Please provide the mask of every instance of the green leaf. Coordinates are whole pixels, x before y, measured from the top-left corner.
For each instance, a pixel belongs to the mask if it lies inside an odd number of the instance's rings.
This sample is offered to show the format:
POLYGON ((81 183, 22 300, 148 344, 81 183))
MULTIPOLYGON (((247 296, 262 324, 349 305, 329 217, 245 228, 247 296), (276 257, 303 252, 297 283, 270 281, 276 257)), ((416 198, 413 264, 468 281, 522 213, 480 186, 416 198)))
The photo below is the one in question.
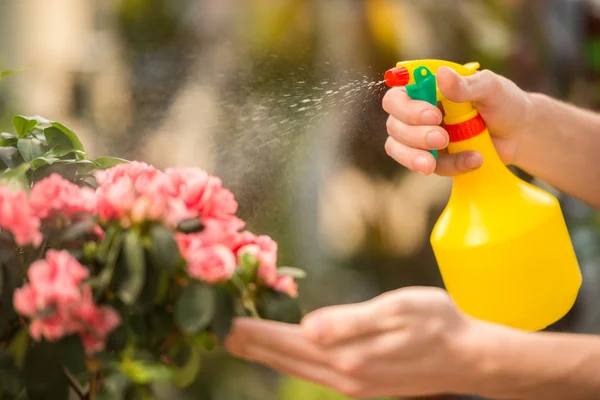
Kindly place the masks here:
POLYGON ((114 371, 107 375, 104 380, 102 387, 99 393, 98 392, 97 400, 125 400, 127 391, 131 385, 131 381, 125 374, 118 371, 114 371))
POLYGON ((126 268, 124 280, 122 281, 118 291, 120 299, 126 304, 130 305, 134 304, 142 291, 145 281, 146 268, 143 245, 139 231, 135 229, 127 231, 124 242, 123 247, 124 267, 126 268))
MULTIPOLYGON (((145 282, 141 292, 136 302, 135 307, 136 312, 140 312, 145 313, 154 307, 158 288, 162 277, 164 275, 165 271, 150 266, 145 268, 145 282)), ((145 257, 148 261, 150 257, 145 257)))
POLYGON ((72 154, 76 157, 72 157, 71 159, 76 160, 80 160, 85 158, 86 154, 84 151, 70 148, 62 149, 59 147, 54 147, 47 151, 44 155, 46 157, 61 158, 72 154))
POLYGON ((26 175, 30 168, 29 164, 25 163, 19 166, 9 170, 7 170, 0 174, 0 185, 7 186, 11 190, 20 190, 29 188, 29 181, 26 175))
POLYGON ((16 333, 11 342, 8 348, 14 360, 15 364, 18 368, 22 368, 24 364, 27 351, 29 344, 29 334, 27 328, 22 328, 16 333))
POLYGON ((210 351, 214 349, 216 345, 214 335, 207 331, 205 331, 194 337, 194 341, 203 348, 208 351, 210 351))
POLYGON ((97 223, 91 218, 86 218, 75 223, 68 227, 61 236, 61 241, 68 242, 77 240, 81 240, 93 233, 93 230, 97 223))
POLYGON ((150 257, 149 260, 151 265, 158 270, 164 270, 171 274, 172 274, 181 261, 181 257, 178 245, 172 232, 163 225, 155 224, 150 231, 150 246, 148 249, 150 257))
POLYGON ((129 334, 128 327, 123 323, 116 328, 113 332, 111 332, 107 340, 107 350, 113 351, 115 352, 119 352, 123 351, 126 347, 128 342, 129 334))
POLYGON ((47 165, 51 165, 60 160, 59 158, 43 156, 42 157, 38 157, 32 160, 31 161, 30 163, 33 170, 40 168, 43 166, 47 165))
MULTIPOLYGON (((19 394, 24 386, 21 373, 16 364, 13 356, 5 349, 0 349, 0 393, 1 395, 3 390, 13 395, 19 394)), ((15 398, 11 396, 10 399, 15 398)))
POLYGON ((283 293, 278 292, 267 288, 258 301, 256 306, 260 316, 266 319, 292 324, 296 324, 300 322, 303 316, 297 301, 283 293))
POLYGON ((33 129, 37 125, 37 121, 33 118, 20 115, 12 117, 12 123, 15 129, 18 136, 22 137, 26 136, 29 131, 33 129))
POLYGON ((73 149, 77 150, 84 151, 84 147, 77 136, 72 130, 65 126, 57 122, 51 122, 51 127, 44 129, 47 141, 50 147, 57 147, 63 149, 73 149))
POLYGON ((301 269, 294 267, 286 266, 282 266, 284 267, 279 267, 278 270, 279 275, 290 276, 296 279, 302 279, 306 278, 307 275, 305 271, 301 269))
POLYGON ((20 153, 17 148, 13 147, 0 147, 0 168, 4 169, 9 168, 14 168, 23 163, 24 161, 20 153))
POLYGON ((154 304, 161 304, 164 302, 168 295, 171 282, 171 275, 164 270, 160 270, 162 271, 158 271, 158 275, 153 300, 154 304))
POLYGON ((98 165, 98 168, 103 169, 105 169, 113 167, 119 164, 125 163, 129 163, 129 161, 124 159, 114 157, 110 157, 104 156, 106 157, 100 157, 94 160, 98 165))
POLYGON ((10 133, 3 132, 1 133, 0 134, 0 146, 5 147, 11 146, 15 146, 18 140, 18 138, 10 133))
POLYGON ((173 377, 173 370, 169 367, 160 363, 153 363, 145 361, 124 360, 121 366, 122 371, 134 382, 140 384, 146 384, 153 382, 170 381, 173 377))
POLYGON ((204 226, 201 220, 197 218, 185 220, 179 223, 177 227, 177 231, 186 234, 196 233, 204 231, 204 226))
POLYGON ((201 359, 200 347, 189 343, 187 347, 189 351, 189 355, 186 362, 183 366, 174 368, 175 370, 173 378, 173 384, 179 388, 183 388, 187 387, 192 384, 197 376, 200 369, 201 359))
POLYGON ((42 342, 31 348, 27 353, 23 371, 28 400, 44 400, 49 398, 59 400, 68 400, 69 394, 68 387, 68 383, 63 373, 62 367, 59 361, 60 357, 58 346, 46 342, 42 342))
POLYGON ((17 143, 17 147, 23 158, 26 162, 30 162, 34 159, 43 155, 46 150, 43 143, 39 140, 34 138, 31 139, 27 138, 20 138, 17 143))
POLYGON ((85 357, 85 351, 79 335, 71 335, 62 339, 56 344, 58 353, 60 356, 60 363, 73 375, 77 375, 86 372, 85 357))
POLYGON ((223 342, 230 331, 235 314, 235 303, 231 293, 230 293, 225 289, 217 286, 216 291, 216 310, 214 318, 211 325, 211 330, 216 336, 219 341, 223 342))
POLYGON ((171 311, 172 304, 168 304, 165 306, 156 306, 146 315, 147 326, 150 331, 149 340, 152 347, 158 347, 164 344, 165 337, 173 333, 176 329, 173 320, 173 315, 171 311))
POLYGON ((208 285, 198 281, 192 281, 189 285, 184 288, 176 304, 175 311, 175 320, 177 325, 181 331, 187 334, 198 334, 209 326, 215 314, 216 303, 214 287, 208 285))

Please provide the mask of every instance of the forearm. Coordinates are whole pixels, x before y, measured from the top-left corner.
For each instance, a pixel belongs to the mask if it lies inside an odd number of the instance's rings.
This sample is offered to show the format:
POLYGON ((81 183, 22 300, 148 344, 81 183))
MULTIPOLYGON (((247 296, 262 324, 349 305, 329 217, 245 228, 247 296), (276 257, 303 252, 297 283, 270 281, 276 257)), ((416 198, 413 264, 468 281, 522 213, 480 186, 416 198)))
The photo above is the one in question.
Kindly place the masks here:
POLYGON ((600 114, 570 105, 540 94, 530 94, 531 98, 534 103, 535 116, 531 125, 521 139, 515 158, 515 165, 564 192, 600 209, 600 189, 596 184, 600 179, 600 114))
POLYGON ((591 400, 600 398, 600 336, 551 333, 528 333, 489 325, 488 329, 496 331, 487 335, 485 344, 478 346, 479 360, 475 375, 475 383, 477 394, 495 399, 526 400, 542 399, 547 400, 591 400))

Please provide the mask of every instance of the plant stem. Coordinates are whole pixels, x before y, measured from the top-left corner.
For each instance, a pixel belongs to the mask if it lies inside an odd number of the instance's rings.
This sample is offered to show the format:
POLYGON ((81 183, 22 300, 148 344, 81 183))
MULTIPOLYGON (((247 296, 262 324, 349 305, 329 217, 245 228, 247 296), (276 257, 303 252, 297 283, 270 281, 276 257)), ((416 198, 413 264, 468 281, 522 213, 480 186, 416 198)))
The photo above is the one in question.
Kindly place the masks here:
POLYGON ((87 398, 87 394, 85 393, 84 389, 82 389, 78 382, 77 383, 75 379, 67 370, 63 370, 63 373, 66 378, 68 382, 70 387, 74 390, 79 398, 83 400, 87 398))
POLYGON ((44 255, 45 249, 48 243, 47 237, 46 239, 45 237, 41 245, 40 246, 38 257, 37 259, 42 259, 44 255))
POLYGON ((251 292, 248 288, 238 276, 233 275, 231 280, 241 293, 242 294, 243 304, 245 308, 249 311, 254 318, 261 319, 259 314, 254 303, 251 292))
POLYGON ((92 379, 90 383, 90 389, 88 393, 88 399, 90 400, 94 400, 96 396, 97 388, 97 384, 98 376, 99 375, 95 374, 92 379))
POLYGON ((244 305, 246 309, 248 309, 253 317, 258 319, 262 319, 259 314, 254 303, 251 299, 244 299, 244 305))

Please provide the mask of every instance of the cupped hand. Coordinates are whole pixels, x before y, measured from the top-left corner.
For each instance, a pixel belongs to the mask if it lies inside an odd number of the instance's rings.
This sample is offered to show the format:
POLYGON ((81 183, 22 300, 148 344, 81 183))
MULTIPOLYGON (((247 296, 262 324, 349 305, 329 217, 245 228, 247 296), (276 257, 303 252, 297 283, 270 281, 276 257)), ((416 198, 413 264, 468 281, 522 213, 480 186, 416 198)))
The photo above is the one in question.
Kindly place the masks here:
POLYGON ((299 326, 246 318, 237 319, 224 345, 234 355, 267 365, 283 373, 330 387, 351 397, 402 396, 416 396, 449 393, 460 393, 473 363, 472 353, 466 349, 474 344, 478 323, 461 313, 442 289, 414 287, 396 290, 362 303, 329 307, 318 310, 306 316, 299 326))
MULTIPOLYGON (((392 88, 385 95, 382 102, 384 110, 390 115, 387 122, 388 139, 385 146, 387 154, 409 169, 428 175, 435 172, 440 175, 454 175, 471 171, 480 167, 484 161, 480 153, 474 152, 466 152, 450 155, 444 150, 448 144, 448 134, 444 128, 439 126, 442 121, 442 114, 440 110, 427 102, 410 99, 404 88, 392 88), (440 150, 437 162, 427 150, 440 150)), ((437 83, 441 93, 449 100, 457 103, 471 101, 478 110, 489 130, 499 155, 506 164, 513 164, 516 159, 521 137, 532 130, 532 122, 535 118, 535 109, 528 93, 519 88, 515 83, 506 78, 487 70, 480 71, 471 76, 463 77, 448 67, 441 67, 437 73, 437 83)))

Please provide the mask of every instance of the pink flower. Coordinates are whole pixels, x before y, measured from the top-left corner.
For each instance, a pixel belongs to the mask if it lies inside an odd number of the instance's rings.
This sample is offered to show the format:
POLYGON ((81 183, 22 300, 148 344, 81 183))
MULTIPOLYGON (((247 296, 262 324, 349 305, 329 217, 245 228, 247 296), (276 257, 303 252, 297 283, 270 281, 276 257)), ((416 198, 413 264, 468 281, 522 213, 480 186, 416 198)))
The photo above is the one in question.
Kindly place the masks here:
POLYGON ((120 164, 112 168, 97 172, 96 177, 99 186, 97 191, 98 205, 98 213, 101 221, 119 220, 124 227, 147 220, 159 221, 173 227, 185 219, 202 218, 203 222, 210 219, 229 222, 234 219, 238 205, 230 191, 222 187, 222 181, 217 177, 211 176, 206 172, 197 168, 179 168, 169 169, 163 172, 147 164, 139 162, 134 162, 127 164, 120 164))
POLYGON ((123 177, 135 182, 139 178, 142 180, 147 180, 147 177, 154 175, 159 172, 156 168, 145 163, 137 161, 131 161, 133 162, 119 164, 111 168, 95 172, 95 177, 99 186, 103 186, 113 184, 122 179, 123 177))
POLYGON ((124 218, 131 210, 136 199, 135 193, 133 190, 131 182, 127 180, 123 180, 111 183, 104 186, 99 186, 97 190, 97 201, 98 215, 101 221, 116 220, 124 218))
POLYGON ((192 208, 197 205, 202 203, 202 198, 209 179, 208 173, 198 168, 172 168, 165 170, 165 173, 172 183, 176 191, 178 197, 182 200, 186 207, 192 208))
POLYGON ((276 283, 278 278, 277 267, 277 255, 278 247, 276 242, 272 240, 269 236, 263 235, 257 237, 248 232, 242 232, 239 238, 239 242, 234 247, 239 260, 245 254, 249 254, 255 257, 259 264, 258 276, 261 281, 269 287, 273 287, 276 283))
MULTIPOLYGON (((133 162, 128 164, 120 164, 112 168, 97 172, 96 177, 99 186, 97 190, 98 206, 98 214, 101 221, 119 220, 124 227, 144 221, 167 221, 170 213, 168 208, 172 202, 176 205, 174 187, 164 173, 146 164, 138 162, 133 162)), ((173 225, 170 220, 168 225, 173 225)))
POLYGON ((121 321, 118 313, 110 307, 106 306, 98 306, 94 304, 91 288, 85 285, 82 289, 82 299, 73 313, 75 319, 80 325, 79 330, 84 347, 88 353, 93 353, 104 350, 106 340, 109 334, 120 325, 121 321))
POLYGON ((31 286, 32 285, 24 285, 23 287, 15 289, 13 297, 14 308, 18 314, 28 317, 32 317, 37 313, 36 299, 35 292, 31 286))
POLYGON ((13 303, 16 311, 21 315, 31 319, 29 329, 31 337, 38 341, 43 337, 49 341, 55 341, 69 334, 77 333, 81 336, 84 346, 88 352, 103 350, 107 335, 120 324, 120 319, 115 310, 106 306, 96 306, 93 301, 91 288, 87 285, 82 285, 82 281, 88 277, 88 270, 80 264, 66 251, 49 250, 44 260, 37 261, 30 266, 28 272, 29 282, 14 292, 13 303))
POLYGON ((29 330, 31 336, 35 341, 40 341, 42 337, 51 342, 56 341, 65 336, 76 332, 75 326, 67 319, 63 312, 55 312, 47 316, 34 319, 30 325, 29 330))
POLYGON ((218 244, 204 247, 199 243, 192 242, 187 249, 186 257, 188 274, 193 278, 201 280, 208 283, 215 283, 229 280, 234 275, 236 264, 236 258, 230 249, 223 245, 218 244))
POLYGON ((293 298, 296 298, 298 295, 298 289, 297 284, 291 276, 279 276, 276 282, 273 287, 274 290, 284 293, 293 298))
POLYGON ((96 200, 95 191, 89 188, 81 188, 55 173, 34 184, 30 196, 30 204, 36 216, 41 219, 45 219, 55 213, 60 213, 67 217, 82 213, 95 213, 96 209, 96 200))
POLYGON ((198 168, 172 168, 165 171, 175 189, 177 197, 182 200, 186 208, 196 216, 206 218, 227 219, 232 217, 237 211, 238 205, 230 191, 222 187, 222 182, 220 178, 210 175, 206 172, 198 168))
POLYGON ((35 292, 36 310, 43 310, 53 304, 59 307, 63 304, 79 301, 81 296, 79 286, 83 279, 89 277, 89 271, 84 267, 66 251, 49 250, 46 255, 46 259, 36 261, 29 267, 28 272, 29 283, 33 288, 35 292))
POLYGON ((11 192, 7 187, 0 187, 0 229, 4 229, 8 231, 13 235, 15 242, 18 246, 32 245, 39 246, 42 240, 42 236, 39 231, 40 221, 34 214, 31 208, 30 203, 25 193, 21 191, 17 192, 11 192))

